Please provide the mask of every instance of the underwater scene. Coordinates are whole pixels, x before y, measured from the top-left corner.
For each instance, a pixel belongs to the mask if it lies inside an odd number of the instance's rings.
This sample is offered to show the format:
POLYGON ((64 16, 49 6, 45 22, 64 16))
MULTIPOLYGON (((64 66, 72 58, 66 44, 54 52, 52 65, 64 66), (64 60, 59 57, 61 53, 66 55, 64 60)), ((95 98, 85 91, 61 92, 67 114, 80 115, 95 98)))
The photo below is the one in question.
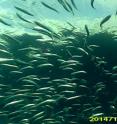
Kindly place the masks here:
POLYGON ((107 124, 117 124, 117 0, 0 0, 0 124, 107 124))

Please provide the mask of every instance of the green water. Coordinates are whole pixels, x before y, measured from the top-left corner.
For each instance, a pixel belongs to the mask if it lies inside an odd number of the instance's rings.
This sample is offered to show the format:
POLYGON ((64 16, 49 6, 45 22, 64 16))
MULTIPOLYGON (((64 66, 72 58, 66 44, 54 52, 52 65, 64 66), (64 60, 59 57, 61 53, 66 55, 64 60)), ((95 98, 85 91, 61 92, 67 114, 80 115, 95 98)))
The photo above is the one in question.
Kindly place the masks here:
POLYGON ((90 0, 15 0, 1 0, 0 4, 0 79, 0 124, 82 124, 103 123, 117 122, 117 57, 116 53, 117 47, 117 31, 116 26, 117 17, 116 13, 117 1, 103 0, 94 0, 92 4, 90 0))

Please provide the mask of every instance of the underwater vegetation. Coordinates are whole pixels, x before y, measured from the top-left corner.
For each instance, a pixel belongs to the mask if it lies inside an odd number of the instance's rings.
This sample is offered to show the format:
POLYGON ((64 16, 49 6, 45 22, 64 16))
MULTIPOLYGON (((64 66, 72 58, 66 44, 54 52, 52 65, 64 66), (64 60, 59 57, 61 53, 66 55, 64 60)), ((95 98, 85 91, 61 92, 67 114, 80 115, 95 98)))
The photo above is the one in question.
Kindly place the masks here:
MULTIPOLYGON (((90 124, 89 119, 90 116, 110 116, 117 117, 117 57, 116 53, 117 47, 117 34, 113 32, 109 32, 106 30, 92 34, 89 30, 87 25, 84 26, 86 32, 80 32, 75 30, 76 27, 69 23, 67 24, 71 25, 71 28, 63 28, 57 33, 51 28, 45 24, 45 25, 37 21, 31 22, 23 18, 22 15, 16 14, 19 18, 27 23, 33 23, 36 27, 31 29, 37 33, 32 35, 28 33, 22 35, 2 34, 0 36, 0 124, 90 124)), ((71 0, 71 4, 65 0, 58 0, 58 1, 66 11, 73 13, 73 6, 76 10, 78 8, 75 3, 75 1, 71 0)), ((17 10, 29 15, 29 16, 33 16, 33 14, 19 7, 15 7, 17 10)), ((43 6, 44 6, 58 13, 58 10, 42 2, 43 6)), ((109 15, 102 20, 100 25, 102 26, 111 16, 109 15)), ((94 9, 94 0, 92 0, 91 4, 94 9)), ((0 22, 5 22, 1 20, 0 22)), ((8 23, 3 23, 6 25, 8 23)))

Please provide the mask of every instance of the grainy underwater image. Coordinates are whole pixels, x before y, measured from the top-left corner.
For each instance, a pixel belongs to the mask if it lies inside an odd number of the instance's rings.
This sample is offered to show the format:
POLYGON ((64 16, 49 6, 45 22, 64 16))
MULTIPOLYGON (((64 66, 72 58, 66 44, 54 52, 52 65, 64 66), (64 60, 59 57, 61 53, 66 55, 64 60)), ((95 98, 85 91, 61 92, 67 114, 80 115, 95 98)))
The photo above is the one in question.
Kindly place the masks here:
POLYGON ((0 124, 94 124, 117 123, 117 0, 0 0, 0 124))

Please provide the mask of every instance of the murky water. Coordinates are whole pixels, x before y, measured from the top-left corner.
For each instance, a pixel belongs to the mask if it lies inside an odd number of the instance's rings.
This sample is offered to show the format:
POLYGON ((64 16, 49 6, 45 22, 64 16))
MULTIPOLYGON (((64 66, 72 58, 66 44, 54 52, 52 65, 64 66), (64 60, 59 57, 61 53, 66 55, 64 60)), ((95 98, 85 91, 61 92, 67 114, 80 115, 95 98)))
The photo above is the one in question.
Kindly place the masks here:
POLYGON ((116 53, 117 47, 117 7, 117 1, 103 0, 30 0, 1 0, 0 5, 0 77, 0 124, 90 124, 96 122, 98 123, 117 122, 117 57, 116 53))

